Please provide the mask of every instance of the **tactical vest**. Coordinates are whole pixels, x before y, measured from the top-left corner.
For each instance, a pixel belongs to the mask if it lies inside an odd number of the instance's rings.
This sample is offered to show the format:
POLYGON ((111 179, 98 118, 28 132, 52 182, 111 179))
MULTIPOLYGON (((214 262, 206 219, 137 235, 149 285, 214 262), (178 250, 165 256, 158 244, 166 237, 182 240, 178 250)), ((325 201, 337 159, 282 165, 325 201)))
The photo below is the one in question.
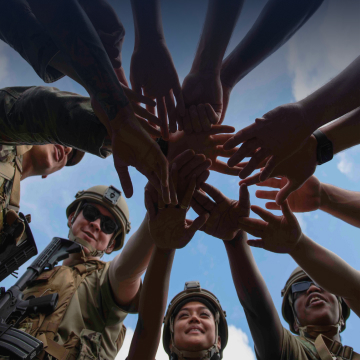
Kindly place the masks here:
POLYGON ((358 353, 354 352, 352 347, 347 346, 343 346, 339 341, 332 340, 321 334, 315 339, 314 342, 302 337, 297 337, 304 347, 318 358, 322 360, 360 360, 360 356, 358 353))
MULTIPOLYGON (((101 334, 88 329, 84 329, 80 337, 72 333, 64 344, 60 345, 55 341, 59 327, 67 310, 67 308, 76 291, 84 279, 95 271, 103 269, 106 263, 96 260, 92 260, 86 263, 91 265, 80 264, 73 267, 63 266, 55 267, 54 269, 44 272, 23 292, 26 299, 31 296, 37 297, 54 293, 58 293, 59 299, 57 306, 54 312, 46 316, 43 314, 28 317, 19 324, 18 328, 28 333, 42 341, 44 345, 44 351, 35 359, 56 359, 60 360, 91 359, 95 360, 100 359, 101 338, 101 334), (84 339, 89 341, 80 341, 84 339)), ((118 351, 124 340, 126 329, 123 325, 117 343, 118 351)))
POLYGON ((0 176, 12 183, 12 187, 5 189, 6 182, 3 183, 0 190, 0 199, 6 204, 3 210, 0 214, 0 246, 6 239, 8 234, 11 234, 11 238, 18 244, 25 230, 25 225, 19 218, 18 214, 20 202, 20 180, 22 172, 22 157, 24 153, 30 150, 32 146, 28 145, 24 145, 20 146, 16 146, 16 156, 12 162, 0 162, 0 176))

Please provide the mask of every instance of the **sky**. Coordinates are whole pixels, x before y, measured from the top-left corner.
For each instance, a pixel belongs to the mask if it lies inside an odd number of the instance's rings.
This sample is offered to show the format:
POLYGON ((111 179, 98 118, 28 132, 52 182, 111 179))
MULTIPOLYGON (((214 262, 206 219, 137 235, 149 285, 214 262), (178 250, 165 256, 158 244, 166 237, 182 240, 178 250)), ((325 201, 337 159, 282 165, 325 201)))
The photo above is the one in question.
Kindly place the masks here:
MULTIPOLYGON (((233 90, 224 123, 235 127, 237 131, 253 122, 258 117, 277 106, 302 99, 334 77, 358 56, 360 48, 360 2, 353 0, 329 0, 324 2, 310 20, 293 36, 291 40, 239 82, 233 90)), ((183 289, 185 281, 199 280, 202 287, 214 292, 226 311, 229 328, 229 341, 224 353, 224 359, 254 360, 253 342, 244 313, 235 291, 225 250, 222 242, 199 231, 185 248, 177 251, 171 276, 168 301, 183 289)), ((67 237, 68 229, 66 223, 65 209, 78 191, 99 184, 112 185, 121 188, 111 157, 105 160, 87 154, 79 165, 49 176, 46 180, 36 177, 25 179, 21 185, 21 212, 33 214, 31 226, 40 253, 53 236, 67 237)), ((206 12, 207 0, 190 1, 163 0, 161 4, 165 37, 181 82, 189 71, 193 60, 206 12)), ((321 211, 296 215, 304 233, 314 240, 336 253, 357 269, 360 252, 359 230, 321 211)), ((359 190, 360 172, 360 152, 357 146, 335 156, 332 161, 317 168, 315 175, 323 182, 354 191, 359 190)), ((259 249, 252 249, 258 266, 264 278, 277 309, 281 315, 281 291, 289 275, 296 265, 289 255, 272 253, 259 249)), ((35 85, 45 85, 37 76, 31 67, 10 47, 0 41, 0 87, 35 85)), ((130 172, 134 187, 134 196, 127 200, 132 228, 127 240, 134 233, 144 217, 143 190, 146 183, 146 178, 132 168, 130 172)), ((265 4, 265 0, 246 0, 226 53, 233 49, 249 30, 265 4)), ((134 33, 130 2, 110 0, 127 30, 122 55, 124 68, 128 77, 134 41, 134 33)), ((217 187, 227 196, 234 199, 238 197, 238 178, 212 173, 207 182, 217 187)), ((343 344, 353 346, 355 351, 360 351, 357 333, 360 326, 359 319, 353 312, 342 335, 343 344)), ((128 330, 124 345, 116 359, 121 360, 126 358, 137 319, 137 315, 129 315, 124 322, 128 330)), ((67 77, 52 85, 60 89, 86 95, 86 91, 67 77)), ((255 198, 256 186, 249 187, 251 203, 264 207, 265 201, 255 198)), ((162 360, 168 358, 160 345, 156 360, 162 360)), ((8 287, 14 282, 12 278, 8 278, 1 284, 8 287)), ((115 253, 103 259, 111 261, 115 253)), ((190 217, 195 218, 192 211, 190 217)), ((27 267, 23 266, 20 273, 27 267)))

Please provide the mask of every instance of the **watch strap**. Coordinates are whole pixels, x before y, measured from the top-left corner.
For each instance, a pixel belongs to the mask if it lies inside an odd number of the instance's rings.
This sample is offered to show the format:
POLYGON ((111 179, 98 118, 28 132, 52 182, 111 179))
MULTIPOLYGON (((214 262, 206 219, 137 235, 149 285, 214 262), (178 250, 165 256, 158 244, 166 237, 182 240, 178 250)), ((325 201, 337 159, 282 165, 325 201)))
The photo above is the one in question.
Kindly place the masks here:
POLYGON ((318 130, 316 130, 313 134, 317 141, 317 161, 319 165, 323 164, 329 161, 333 158, 333 147, 332 143, 322 131, 318 130))

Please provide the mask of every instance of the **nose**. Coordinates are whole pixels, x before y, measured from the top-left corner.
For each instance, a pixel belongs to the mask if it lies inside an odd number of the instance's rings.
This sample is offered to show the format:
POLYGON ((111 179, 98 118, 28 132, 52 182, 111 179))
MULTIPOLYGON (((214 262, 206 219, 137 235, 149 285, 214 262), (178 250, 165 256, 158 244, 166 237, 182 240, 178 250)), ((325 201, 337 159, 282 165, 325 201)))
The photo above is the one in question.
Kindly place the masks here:
POLYGON ((101 227, 101 220, 102 219, 98 218, 97 219, 91 222, 90 221, 90 226, 95 229, 95 230, 100 231, 101 227))
POLYGON ((189 322, 192 323, 200 323, 200 320, 197 314, 195 313, 193 313, 192 315, 191 313, 190 320, 189 322))
POLYGON ((322 288, 317 285, 313 283, 312 283, 308 290, 307 289, 307 294, 309 294, 313 292, 322 292, 322 288))

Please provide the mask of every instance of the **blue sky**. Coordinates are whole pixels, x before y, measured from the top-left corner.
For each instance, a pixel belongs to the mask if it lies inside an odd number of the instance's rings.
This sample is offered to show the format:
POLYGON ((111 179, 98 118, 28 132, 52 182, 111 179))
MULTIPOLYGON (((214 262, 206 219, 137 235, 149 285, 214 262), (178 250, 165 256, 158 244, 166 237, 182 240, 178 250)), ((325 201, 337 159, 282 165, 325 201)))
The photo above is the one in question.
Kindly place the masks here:
MULTIPOLYGON (((256 118, 279 105, 301 99, 332 78, 358 56, 360 48, 360 3, 354 0, 330 0, 324 2, 317 12, 289 42, 255 69, 234 88, 224 123, 234 126, 237 131, 251 123, 256 118)), ((198 279, 203 287, 213 291, 220 300, 228 315, 228 322, 231 327, 229 344, 224 354, 227 359, 236 353, 238 358, 253 359, 253 343, 245 317, 234 288, 225 250, 221 241, 198 232, 186 248, 177 251, 171 277, 169 300, 183 288, 185 281, 198 279)), ((68 229, 66 225, 65 208, 72 200, 77 191, 98 184, 111 184, 121 188, 110 156, 106 161, 87 154, 83 161, 74 168, 67 168, 45 180, 35 177, 22 182, 21 211, 32 214, 33 221, 31 225, 40 252, 53 236, 67 237, 68 229)), ((181 81, 190 70, 205 15, 207 2, 203 0, 191 1, 163 1, 162 6, 165 37, 181 81)), ((298 215, 303 231, 314 240, 333 251, 357 269, 360 250, 359 230, 321 211, 298 215)), ((358 190, 360 177, 360 150, 356 147, 338 155, 330 162, 318 167, 315 174, 321 181, 351 190, 358 190)), ((254 256, 271 294, 277 309, 281 314, 281 299, 280 292, 295 264, 290 256, 275 254, 258 249, 253 249, 254 256)), ((28 85, 44 85, 29 65, 14 51, 5 44, 0 42, 0 87, 28 85)), ((133 25, 130 2, 111 1, 126 29, 126 36, 123 48, 123 65, 128 76, 134 40, 133 25)), ((250 28, 266 2, 262 0, 248 1, 245 4, 229 45, 228 52, 232 50, 250 28)), ((132 168, 131 173, 135 191, 134 196, 127 201, 132 225, 131 236, 143 219, 145 212, 143 201, 143 189, 147 180, 132 168)), ((238 195, 238 178, 212 173, 208 182, 221 189, 228 197, 236 199, 238 195)), ((353 313, 347 323, 347 329, 342 336, 344 344, 352 346, 359 352, 357 331, 360 321, 353 313)), ((137 316, 131 314, 125 321, 128 333, 123 349, 117 359, 125 359, 132 332, 136 324, 137 316)), ((84 90, 66 77, 54 84, 57 88, 86 95, 84 90)), ((251 203, 263 206, 265 202, 254 197, 256 187, 250 187, 251 203)), ((156 359, 167 359, 160 349, 156 359)), ((14 282, 8 278, 2 285, 8 286, 14 282)), ((106 258, 111 261, 113 255, 106 258)))

